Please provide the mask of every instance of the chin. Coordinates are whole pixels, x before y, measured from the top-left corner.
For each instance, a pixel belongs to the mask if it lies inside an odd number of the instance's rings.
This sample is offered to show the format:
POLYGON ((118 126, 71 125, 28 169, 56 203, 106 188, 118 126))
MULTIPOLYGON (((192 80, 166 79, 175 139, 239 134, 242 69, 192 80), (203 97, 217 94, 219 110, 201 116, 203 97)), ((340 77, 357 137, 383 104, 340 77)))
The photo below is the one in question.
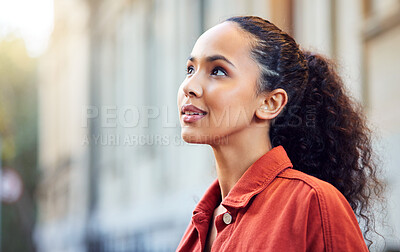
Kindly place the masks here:
POLYGON ((184 133, 182 132, 181 136, 183 140, 187 143, 198 144, 208 144, 206 136, 202 136, 191 134, 184 133))
POLYGON ((181 136, 183 140, 187 143, 196 144, 201 144, 216 145, 227 144, 228 140, 228 138, 219 136, 217 135, 194 134, 191 134, 187 132, 182 131, 181 136))

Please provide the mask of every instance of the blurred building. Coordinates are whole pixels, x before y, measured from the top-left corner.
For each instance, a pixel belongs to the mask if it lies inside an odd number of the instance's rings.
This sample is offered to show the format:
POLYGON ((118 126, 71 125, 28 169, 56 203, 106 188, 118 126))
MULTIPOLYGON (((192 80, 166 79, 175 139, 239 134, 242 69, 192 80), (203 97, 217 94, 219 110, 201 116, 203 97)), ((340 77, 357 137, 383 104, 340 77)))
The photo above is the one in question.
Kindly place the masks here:
POLYGON ((40 251, 174 251, 190 219, 194 207, 212 180, 216 177, 212 152, 208 146, 188 145, 181 140, 176 95, 179 86, 185 77, 186 60, 198 36, 207 29, 233 15, 258 15, 270 20, 294 36, 302 47, 320 52, 336 59, 339 63, 341 72, 353 95, 363 102, 381 137, 378 143, 387 173, 387 180, 390 190, 389 222, 394 231, 388 234, 388 248, 397 246, 400 224, 399 212, 400 184, 399 151, 400 145, 400 101, 396 96, 400 91, 398 83, 400 76, 400 0, 295 0, 119 0, 55 0, 55 25, 49 48, 41 62, 40 82, 40 163, 42 178, 38 192, 39 215, 35 233, 35 240, 40 251))

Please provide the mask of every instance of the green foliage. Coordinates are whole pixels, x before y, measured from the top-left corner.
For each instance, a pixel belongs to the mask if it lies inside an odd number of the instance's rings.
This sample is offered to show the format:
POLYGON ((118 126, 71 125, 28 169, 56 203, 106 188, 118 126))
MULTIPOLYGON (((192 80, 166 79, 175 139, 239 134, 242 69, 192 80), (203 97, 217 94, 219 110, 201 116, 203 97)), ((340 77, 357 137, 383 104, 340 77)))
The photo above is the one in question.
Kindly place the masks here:
POLYGON ((37 181, 37 126, 38 122, 37 117, 37 79, 36 75, 37 65, 37 60, 29 57, 22 39, 10 36, 6 38, 0 38, 0 134, 3 149, 2 156, 2 163, 4 167, 10 167, 16 169, 21 176, 24 186, 24 195, 19 201, 11 205, 3 205, 2 218, 2 251, 33 251, 32 233, 35 217, 34 194, 37 181))

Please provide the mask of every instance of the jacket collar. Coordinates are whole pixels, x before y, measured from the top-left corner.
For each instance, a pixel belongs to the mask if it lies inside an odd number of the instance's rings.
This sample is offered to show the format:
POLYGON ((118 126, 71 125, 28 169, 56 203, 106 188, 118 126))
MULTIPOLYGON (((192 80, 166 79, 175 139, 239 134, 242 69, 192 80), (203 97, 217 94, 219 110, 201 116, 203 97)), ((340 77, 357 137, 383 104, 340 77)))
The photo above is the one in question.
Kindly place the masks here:
MULTIPOLYGON (((231 190, 222 202, 222 205, 227 208, 238 208, 245 207, 252 197, 264 190, 274 179, 279 173, 288 168, 292 168, 293 166, 283 146, 277 146, 270 150, 262 156, 248 168, 231 190)), ((203 212, 207 217, 212 214, 215 208, 221 201, 221 192, 217 178, 208 189, 196 207, 193 213, 195 215, 196 213, 203 212)))

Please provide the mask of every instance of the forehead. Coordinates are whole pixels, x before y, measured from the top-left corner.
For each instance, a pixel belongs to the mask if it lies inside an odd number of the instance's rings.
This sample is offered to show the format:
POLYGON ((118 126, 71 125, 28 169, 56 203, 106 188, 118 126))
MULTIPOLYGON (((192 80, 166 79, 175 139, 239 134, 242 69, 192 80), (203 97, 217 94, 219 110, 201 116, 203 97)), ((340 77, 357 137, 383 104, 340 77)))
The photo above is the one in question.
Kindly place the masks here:
POLYGON ((195 44, 191 54, 194 57, 199 58, 206 57, 211 55, 220 54, 224 56, 234 63, 238 63, 246 59, 250 60, 251 39, 245 32, 240 29, 238 25, 232 22, 225 22, 215 26, 211 28, 201 35, 195 44))

